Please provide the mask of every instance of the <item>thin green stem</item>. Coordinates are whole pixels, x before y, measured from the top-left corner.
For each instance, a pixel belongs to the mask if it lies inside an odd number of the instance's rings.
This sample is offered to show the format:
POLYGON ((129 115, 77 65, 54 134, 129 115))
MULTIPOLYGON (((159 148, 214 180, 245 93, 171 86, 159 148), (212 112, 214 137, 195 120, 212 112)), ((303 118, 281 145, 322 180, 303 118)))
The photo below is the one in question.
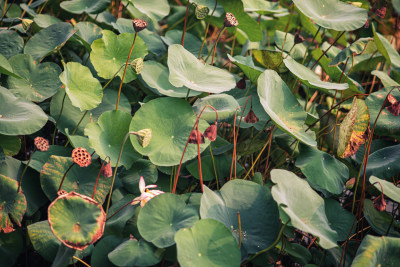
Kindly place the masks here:
POLYGON ((199 60, 201 57, 202 51, 206 40, 210 25, 211 19, 216 9, 218 0, 216 0, 215 3, 215 5, 213 10, 209 18, 208 19, 206 28, 202 43, 199 53, 198 58, 199 60))
POLYGON ((35 151, 33 151, 30 156, 28 161, 24 168, 20 178, 19 181, 18 185, 17 192, 19 192, 21 187, 22 181, 23 178, 31 161, 33 155, 35 151))
POLYGON ((306 51, 303 58, 302 63, 303 65, 304 63, 308 53, 309 49, 314 41, 316 37, 321 29, 321 26, 319 26, 316 32, 313 37, 311 42, 308 45, 306 49, 306 51))
POLYGON ((216 169, 214 157, 212 152, 211 145, 209 147, 211 158, 212 158, 213 168, 216 179, 217 190, 219 190, 219 182, 216 169))
MULTIPOLYGON (((223 26, 223 27, 220 31, 217 37, 215 44, 214 43, 213 54, 211 64, 212 67, 214 61, 216 49, 216 47, 223 31, 225 30, 225 26, 223 26)), ((209 56, 209 54, 206 59, 207 62, 209 56)))
MULTIPOLYGON (((88 112, 88 111, 87 109, 79 121, 74 129, 70 135, 71 136, 73 136, 76 132, 78 128, 88 112)), ((68 140, 64 147, 67 147, 69 143, 69 140, 68 140)))

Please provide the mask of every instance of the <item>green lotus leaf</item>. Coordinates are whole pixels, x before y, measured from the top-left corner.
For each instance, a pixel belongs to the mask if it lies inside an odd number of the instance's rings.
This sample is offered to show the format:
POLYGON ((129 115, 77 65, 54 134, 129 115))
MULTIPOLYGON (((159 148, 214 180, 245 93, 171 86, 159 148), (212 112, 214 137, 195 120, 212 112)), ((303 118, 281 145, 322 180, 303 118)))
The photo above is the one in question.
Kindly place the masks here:
POLYGON ((55 52, 60 48, 72 37, 73 33, 73 28, 71 24, 63 22, 61 22, 52 25, 40 31, 34 35, 29 40, 25 46, 24 50, 24 54, 30 54, 34 60, 41 61, 45 57, 55 52))
POLYGON ((281 50, 283 45, 283 51, 289 53, 291 57, 298 60, 303 58, 306 52, 306 46, 302 43, 295 44, 295 37, 293 34, 287 33, 280 31, 276 30, 275 33, 274 37, 276 46, 281 50), (285 39, 286 36, 286 41, 285 39))
POLYGON ((400 203, 400 188, 395 185, 391 182, 381 179, 378 178, 374 176, 371 176, 369 179, 370 183, 374 185, 376 189, 380 190, 379 191, 383 190, 383 194, 391 199, 396 202, 400 203))
POLYGON ((241 56, 237 56, 233 57, 228 54, 228 58, 232 63, 236 65, 242 70, 246 77, 248 77, 253 84, 257 84, 257 82, 258 78, 265 69, 255 66, 252 57, 250 56, 245 57, 241 56))
POLYGON ((67 94, 71 101, 72 105, 79 107, 81 111, 94 109, 100 104, 103 97, 102 87, 99 81, 95 78, 92 75, 89 68, 80 64, 76 62, 70 62, 64 65, 64 71, 60 75, 60 79, 64 85, 67 94))
POLYGON ((9 135, 28 135, 36 132, 42 128, 46 124, 48 117, 43 111, 40 107, 29 101, 15 97, 9 90, 5 88, 0 86, 0 103, 2 103, 0 106, 0 134, 9 135))
POLYGON ((9 61, 13 66, 14 72, 19 76, 23 78, 21 79, 13 77, 8 77, 7 83, 12 92, 17 96, 19 96, 35 102, 40 102, 54 95, 60 88, 62 84, 58 76, 61 74, 61 70, 57 64, 51 62, 39 63, 32 58, 32 56, 25 54, 20 54, 10 58, 9 61))
POLYGON ((7 267, 10 266, 15 266, 15 264, 20 254, 23 250, 24 241, 23 240, 22 235, 20 231, 13 231, 15 232, 4 234, 6 233, 0 233, 0 258, 2 259, 1 266, 7 267))
POLYGON ((239 108, 239 103, 235 99, 235 98, 229 95, 225 94, 220 94, 216 95, 210 95, 203 98, 199 99, 193 104, 193 108, 196 115, 199 115, 204 108, 203 114, 202 112, 201 118, 205 120, 210 124, 216 121, 216 114, 214 110, 209 107, 203 108, 208 104, 216 109, 218 113, 218 121, 227 121, 233 118, 236 112, 237 108, 239 108))
POLYGON ((357 82, 348 76, 345 80, 341 79, 342 75, 342 71, 338 66, 334 66, 330 67, 329 64, 331 62, 326 56, 322 56, 322 51, 319 47, 311 52, 312 56, 316 60, 321 57, 319 63, 324 71, 328 74, 330 78, 333 82, 337 82, 346 83, 349 85, 349 89, 344 91, 343 92, 343 97, 348 97, 355 94, 360 93, 364 93, 364 90, 362 86, 357 82))
POLYGON ((388 63, 398 68, 400 67, 400 56, 398 52, 396 50, 391 44, 389 40, 387 40, 384 36, 377 32, 376 32, 374 27, 373 26, 374 39, 376 46, 378 50, 385 58, 388 63))
POLYGON ((242 0, 243 3, 245 11, 248 12, 254 11, 260 14, 278 13, 282 13, 287 12, 287 9, 281 8, 280 9, 279 3, 275 3, 261 0, 242 0))
MULTIPOLYGON (((85 129, 85 133, 89 138, 90 146, 95 149, 96 153, 104 160, 109 156, 112 168, 116 166, 122 143, 123 143, 125 135, 129 132, 129 125, 131 121, 131 115, 118 110, 104 112, 99 118, 97 122, 88 124, 85 129)), ((128 170, 134 161, 138 159, 141 156, 135 151, 130 143, 126 142, 124 146, 118 166, 125 166, 128 170)))
POLYGON ((27 226, 29 238, 36 252, 40 254, 46 261, 52 262, 56 255, 59 247, 61 243, 54 235, 51 230, 50 226, 47 220, 45 221, 41 221, 31 224, 27 226))
MULTIPOLYGON (((102 38, 93 41, 91 48, 90 59, 99 76, 106 79, 111 79, 118 71, 118 76, 122 78, 124 70, 124 66, 127 60, 132 43, 135 35, 131 33, 123 33, 118 35, 108 30, 104 30, 102 38)), ((129 63, 131 63, 137 58, 144 58, 148 53, 146 44, 144 42, 140 37, 137 37, 135 43, 129 63)), ((128 83, 137 78, 137 74, 128 66, 125 78, 123 83, 128 83)))
POLYGON ((74 30, 75 28, 77 38, 79 38, 87 50, 90 51, 92 47, 90 47, 94 40, 96 40, 102 37, 102 28, 95 24, 90 22, 80 22, 75 25, 74 30))
POLYGON ((24 45, 24 41, 23 38, 21 38, 17 32, 9 30, 0 30, 0 49, 1 53, 4 57, 8 59, 11 57, 21 53, 23 50, 24 45))
POLYGON ((3 155, 13 156, 14 155, 18 154, 19 150, 20 152, 21 145, 21 141, 18 136, 9 136, 0 134, 0 146, 2 149, 4 153, 3 155))
POLYGON ((224 224, 212 219, 202 219, 194 224, 191 228, 184 228, 178 231, 175 236, 175 240, 177 245, 177 255, 179 263, 182 267, 191 266, 224 266, 228 267, 235 266, 240 266, 241 258, 239 249, 231 232, 224 224))
MULTIPOLYGON (((138 132, 143 129, 152 129, 152 138, 148 146, 144 148, 140 144, 135 135, 131 135, 130 139, 136 151, 143 155, 148 156, 152 163, 159 166, 171 166, 178 165, 181 159, 185 145, 190 134, 192 128, 196 120, 192 107, 186 101, 179 99, 167 97, 168 98, 158 98, 145 103, 134 115, 129 128, 130 131, 138 132)), ((183 163, 197 156, 197 145, 192 144, 188 144, 183 163)), ((203 132, 209 125, 204 120, 200 120, 199 126, 199 130, 203 132)), ((205 144, 200 145, 200 150, 204 151, 210 142, 206 140, 205 144)))
POLYGON ((80 14, 84 13, 91 14, 97 14, 102 12, 107 9, 107 8, 110 4, 110 0, 72 0, 70 1, 63 1, 60 5, 61 8, 71 13, 76 14, 80 14))
POLYGON ((171 84, 168 79, 169 75, 169 71, 167 67, 155 61, 150 60, 144 62, 143 70, 142 71, 140 77, 144 82, 150 90, 159 95, 164 95, 174 97, 186 97, 188 90, 190 90, 189 96, 195 96, 200 94, 201 92, 194 91, 186 87, 176 87, 171 84))
POLYGON ((0 164, 2 164, 4 162, 5 158, 5 154, 3 149, 0 145, 0 164))
POLYGON ((313 20, 317 24, 324 28, 331 29, 338 31, 352 31, 361 28, 366 22, 368 18, 367 10, 357 7, 353 5, 342 2, 338 0, 323 0, 319 1, 307 0, 293 0, 294 3, 299 10, 305 15, 313 20))
POLYGON ((294 227, 318 237, 320 246, 326 249, 337 247, 338 234, 330 225, 326 213, 326 209, 324 199, 315 192, 306 181, 300 178, 291 172, 284 170, 275 169, 271 171, 271 180, 276 184, 271 188, 271 193, 274 199, 279 205, 286 215, 290 217, 290 222, 294 227))
POLYGON ((363 54, 367 54, 369 55, 374 53, 377 49, 377 48, 373 39, 374 38, 360 38, 352 43, 351 45, 345 48, 336 55, 333 59, 331 63, 329 63, 329 66, 336 66, 340 64, 340 63, 344 63, 347 59, 348 58, 353 58, 353 56, 363 54))
POLYGON ((277 238, 280 226, 278 208, 270 193, 269 189, 253 182, 238 179, 227 182, 219 192, 214 192, 205 186, 201 200, 200 213, 202 219, 207 218, 211 218, 222 222, 233 234, 238 242, 239 238, 238 213, 240 213, 241 223, 241 244, 244 255, 249 254, 254 254, 270 246, 277 238))
MULTIPOLYGON (((374 133, 379 136, 390 136, 396 138, 396 139, 400 137, 400 116, 396 116, 392 114, 385 109, 381 113, 377 121, 374 133)), ((365 102, 368 108, 370 115, 370 121, 374 123, 378 115, 379 111, 387 96, 392 87, 387 87, 371 94, 366 98, 365 102)), ((394 89, 391 93, 396 99, 400 99, 400 93, 398 89, 394 89)))
POLYGON ((371 72, 371 74, 376 76, 381 80, 384 87, 399 86, 400 88, 400 84, 395 81, 391 78, 390 78, 388 74, 382 71, 375 70, 371 72))
POLYGON ((364 143, 366 138, 365 133, 368 129, 370 122, 369 112, 364 100, 358 99, 354 97, 351 109, 344 119, 340 125, 339 134, 339 139, 337 153, 339 157, 345 158, 354 155, 357 151, 360 145, 364 143))
POLYGON ((46 28, 54 24, 62 22, 59 18, 44 14, 36 14, 33 19, 36 24, 41 28, 46 28))
POLYGON ((27 209, 27 202, 24 194, 20 191, 17 192, 18 186, 18 182, 0 173, 0 187, 1 191, 0 198, 0 232, 9 233, 15 230, 13 227, 13 222, 21 227, 21 223, 24 215, 27 209))
POLYGON ((290 71, 294 75, 305 84, 309 87, 312 88, 331 90, 345 90, 349 88, 349 85, 346 83, 334 83, 321 81, 318 75, 312 70, 297 62, 293 59, 287 56, 283 61, 285 65, 290 71))
POLYGON ((272 69, 278 71, 281 65, 283 59, 282 56, 282 52, 278 51, 270 50, 253 50, 253 54, 255 59, 264 67, 268 69, 272 69))
MULTIPOLYGON (((87 196, 92 196, 97 176, 100 170, 100 165, 96 162, 92 162, 92 164, 87 167, 79 167, 75 163, 65 177, 62 187, 62 189, 68 192, 74 191, 87 196)), ((57 156, 52 155, 44 165, 40 175, 40 181, 43 191, 50 200, 54 200, 57 196, 58 189, 65 172, 73 163, 72 158, 57 156)), ((112 179, 100 177, 96 190, 95 198, 94 199, 100 203, 103 203, 110 188, 112 179)))
POLYGON ((149 160, 140 159, 134 162, 136 163, 128 170, 119 175, 119 177, 125 189, 130 192, 137 195, 141 193, 139 189, 139 185, 140 177, 144 178, 146 184, 156 184, 158 177, 158 171, 156 166, 152 164, 149 160))
POLYGON ((351 267, 373 267, 378 266, 393 267, 397 266, 400 259, 400 238, 382 236, 378 237, 367 235, 363 240, 359 248, 358 248, 356 256, 352 263, 351 267))
POLYGON ((50 145, 48 150, 46 151, 35 151, 32 156, 31 161, 29 164, 29 167, 37 171, 37 172, 41 172, 42 169, 44 164, 49 160, 50 156, 54 155, 57 156, 61 156, 66 157, 71 156, 72 149, 69 147, 65 148, 67 147, 56 145, 50 145))
POLYGON ((329 222, 330 227, 338 233, 337 241, 345 241, 348 237, 349 233, 354 234, 356 227, 356 223, 352 229, 352 227, 355 217, 352 213, 343 208, 339 202, 333 199, 325 198, 324 200, 325 208, 325 212, 329 222))
POLYGON ((292 136, 304 143, 311 146, 316 146, 316 142, 314 137, 306 133, 303 128, 307 115, 306 113, 288 87, 277 73, 273 70, 267 70, 261 74, 258 80, 258 84, 257 91, 260 98, 260 101, 266 112, 278 127, 292 136))
MULTIPOLYGON (((187 51, 191 52, 194 56, 198 57, 202 43, 202 41, 192 34, 188 32, 186 33, 185 34, 185 40, 184 47, 187 51)), ((171 30, 166 33, 164 37, 161 37, 164 42, 169 46, 175 44, 181 44, 182 32, 181 30, 171 30)), ((208 55, 208 50, 206 46, 205 45, 202 51, 202 56, 204 57, 208 55)))
POLYGON ((392 216, 385 212, 380 212, 375 209, 373 201, 369 200, 370 199, 365 199, 364 204, 364 215, 368 223, 375 232, 381 235, 386 235, 396 237, 400 237, 400 233, 398 230, 400 223, 394 220, 392 222, 392 216), (390 230, 388 230, 390 226, 390 230))
POLYGON ((197 211, 191 208, 186 206, 185 202, 177 195, 169 193, 164 193, 153 198, 148 202, 145 205, 141 210, 138 217, 137 226, 141 236, 147 241, 152 243, 159 248, 165 248, 175 244, 174 238, 175 234, 179 229, 192 226, 199 219, 197 211))
POLYGON ((104 236, 115 235, 119 236, 125 234, 125 226, 127 223, 135 214, 137 206, 130 205, 135 196, 131 194, 126 194, 120 200, 116 201, 115 194, 113 200, 113 205, 109 209, 108 214, 111 214, 105 225, 104 236), (117 215, 111 217, 111 215, 117 213, 117 215))
POLYGON ((296 161, 296 166, 300 168, 302 172, 307 178, 311 185, 313 187, 317 190, 327 191, 332 194, 338 195, 342 193, 344 184, 349 178, 349 170, 347 166, 327 153, 319 150, 315 148, 300 144, 300 153, 296 161))
POLYGON ((12 66, 10 64, 8 60, 1 54, 0 55, 0 74, 4 74, 15 78, 16 79, 21 79, 21 77, 17 75, 14 71, 12 66))
MULTIPOLYGON (((167 0, 147 0, 145 1, 133 1, 129 3, 134 6, 130 6, 129 5, 128 10, 130 10, 130 8, 134 8, 141 13, 147 16, 153 20, 154 22, 158 22, 161 20, 170 13, 170 8, 169 4, 167 0)), ((129 1, 123 0, 124 5, 126 6, 129 1)))
POLYGON ((108 253, 112 251, 119 245, 124 241, 124 238, 112 235, 108 236, 106 236, 101 239, 98 243, 96 243, 95 247, 91 256, 91 266, 94 267, 108 267, 115 266, 110 261, 108 257, 108 253))
POLYGON ((97 202, 89 197, 71 191, 70 193, 64 194, 55 199, 48 207, 48 220, 52 231, 57 238, 66 246, 77 250, 82 250, 99 239, 103 235, 106 218, 106 215, 101 205, 97 202))
POLYGON ((400 145, 394 145, 396 146, 391 146, 380 149, 370 154, 368 158, 368 164, 366 170, 366 176, 369 177, 372 175, 374 176, 381 177, 381 179, 388 179, 400 173, 400 167, 398 163, 400 158, 400 150, 399 152, 400 145))
POLYGON ((168 52, 168 65, 170 73, 169 76, 169 80, 171 84, 177 87, 185 86, 196 91, 214 93, 219 93, 230 90, 236 86, 235 77, 226 70, 203 63, 198 60, 197 57, 192 54, 180 45, 176 44, 169 46, 168 52))
POLYGON ((118 266, 150 266, 155 265, 160 262, 162 258, 162 254, 160 249, 158 249, 149 243, 142 239, 141 240, 129 239, 118 246, 112 251, 108 255, 109 260, 114 264, 118 266))
POLYGON ((262 41, 263 35, 260 27, 254 19, 246 12, 245 13, 244 7, 242 1, 221 0, 217 2, 224 8, 225 12, 231 13, 235 16, 239 23, 237 28, 244 32, 249 40, 253 42, 262 41))

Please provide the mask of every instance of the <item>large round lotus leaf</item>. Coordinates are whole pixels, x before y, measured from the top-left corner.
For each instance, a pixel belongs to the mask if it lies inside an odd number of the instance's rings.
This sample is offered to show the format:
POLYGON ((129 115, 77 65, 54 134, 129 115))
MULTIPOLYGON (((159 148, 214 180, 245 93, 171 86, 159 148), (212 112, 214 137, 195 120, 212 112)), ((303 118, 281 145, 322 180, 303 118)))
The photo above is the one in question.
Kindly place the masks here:
POLYGON ((367 10, 343 2, 338 0, 322 0, 318 1, 310 0, 293 0, 294 3, 299 10, 305 15, 313 20, 317 24, 323 27, 328 29, 332 29, 338 31, 352 31, 361 28, 366 22, 368 18, 367 10))
POLYGON ((108 255, 109 260, 114 264, 118 266, 151 266, 156 264, 160 262, 162 258, 162 250, 158 249, 151 244, 142 239, 138 241, 134 239, 130 239, 122 243, 111 252, 108 255))
POLYGON ((46 28, 54 24, 62 22, 59 18, 44 14, 38 14, 34 16, 33 21, 41 28, 46 28))
POLYGON ((287 11, 287 9, 281 8, 279 5, 279 3, 275 3, 261 0, 242 0, 246 12, 256 11, 259 14, 280 13, 288 12, 287 11))
POLYGON ((21 77, 17 75, 14 71, 12 66, 10 64, 6 57, 4 57, 1 53, 0 55, 0 74, 4 74, 13 77, 17 79, 21 79, 21 77))
POLYGON ((383 192, 382 193, 386 196, 390 198, 398 203, 400 203, 400 188, 395 185, 391 182, 381 179, 378 178, 374 176, 371 176, 369 180, 371 184, 373 184, 377 190, 382 191, 383 188, 383 192))
POLYGON ((175 240, 177 245, 177 255, 179 263, 182 267, 199 266, 213 266, 217 267, 224 266, 229 267, 236 266, 240 266, 241 260, 240 250, 231 232, 224 224, 212 219, 202 219, 194 224, 194 226, 190 228, 185 228, 178 231, 175 236, 175 240))
POLYGON ((125 240, 121 237, 110 235, 111 236, 106 236, 101 239, 98 243, 96 243, 95 247, 91 256, 91 266, 94 267, 111 267, 115 266, 115 265, 111 263, 108 257, 108 253, 112 251, 120 244, 125 240))
POLYGON ((398 230, 400 226, 399 222, 395 220, 392 221, 392 216, 385 212, 380 212, 375 209, 373 201, 369 200, 370 199, 365 199, 364 204, 364 216, 368 223, 375 232, 381 235, 386 235, 396 237, 400 237, 400 233, 398 230), (389 226, 390 229, 388 233, 389 226))
POLYGON ((326 249, 337 247, 336 241, 338 240, 338 233, 331 227, 325 211, 326 207, 325 206, 324 199, 317 194, 304 179, 301 179, 291 172, 284 170, 275 169, 271 171, 271 180, 276 184, 272 187, 271 192, 274 199, 280 206, 280 207, 290 219, 290 222, 294 227, 318 237, 320 246, 326 249))
MULTIPOLYGON (((116 166, 122 144, 126 135, 129 131, 129 125, 131 121, 131 115, 118 110, 104 112, 99 118, 97 122, 88 124, 85 129, 85 133, 89 138, 90 146, 95 149, 96 153, 104 160, 108 157, 110 158, 112 167, 116 166)), ((138 159, 140 156, 133 148, 130 142, 128 140, 124 146, 118 167, 122 165, 129 169, 134 161, 138 159)))
POLYGON ((73 192, 71 192, 60 196, 51 203, 48 208, 48 219, 51 229, 54 234, 64 245, 77 250, 82 250, 99 239, 103 235, 106 218, 106 215, 101 205, 97 202, 89 197, 73 192))
POLYGON ((155 93, 159 95, 164 95, 174 97, 186 97, 188 90, 190 90, 189 96, 195 96, 201 93, 190 89, 186 87, 176 87, 171 84, 168 79, 169 75, 169 71, 167 67, 158 62, 149 60, 144 62, 143 70, 142 71, 140 77, 149 88, 155 93))
POLYGON ((236 87, 235 77, 226 70, 203 63, 198 60, 197 57, 192 54, 180 45, 175 44, 170 46, 168 50, 168 65, 170 73, 169 78, 170 83, 177 87, 185 86, 196 91, 214 93, 219 93, 230 90, 236 87))
MULTIPOLYGON (((69 192, 74 191, 87 196, 92 196, 97 176, 100 170, 100 165, 96 162, 93 161, 92 164, 87 167, 80 167, 75 164, 67 174, 62 186, 62 190, 69 192)), ((59 186, 64 174, 73 162, 72 158, 57 156, 51 156, 47 162, 44 165, 40 175, 41 186, 48 199, 53 200, 57 197, 57 193, 59 186)), ((106 196, 109 191, 111 184, 111 179, 100 176, 96 190, 95 200, 101 203, 104 201, 106 196)))
POLYGON ((242 180, 232 180, 225 184, 219 192, 214 192, 205 186, 201 200, 200 213, 202 219, 207 218, 211 218, 219 221, 225 224, 232 232, 237 241, 239 240, 238 211, 240 213, 241 223, 241 245, 245 252, 249 254, 254 254, 261 250, 270 246, 276 239, 278 235, 280 227, 278 207, 276 203, 273 199, 270 192, 267 188, 253 182, 242 180))
POLYGON ((209 124, 215 122, 216 118, 216 113, 212 108, 208 107, 205 108, 206 105, 210 105, 216 109, 218 113, 218 121, 226 121, 233 118, 238 107, 239 109, 239 104, 234 97, 226 94, 219 94, 215 95, 210 95, 203 98, 199 99, 194 103, 193 108, 196 115, 199 115, 204 108, 201 118, 206 120, 209 124))
POLYGON ((296 166, 300 168, 302 172, 307 178, 307 179, 316 190, 327 191, 332 194, 338 195, 342 193, 344 184, 349 178, 349 171, 346 165, 333 157, 329 154, 312 147, 300 144, 300 153, 296 161, 296 166))
POLYGON ((156 246, 160 248, 165 248, 175 244, 174 238, 175 234, 179 229, 192 226, 199 219, 197 211, 191 208, 186 206, 185 202, 177 195, 169 193, 164 193, 153 198, 148 202, 145 205, 141 210, 138 217, 137 226, 141 236, 146 240, 153 243, 156 246))
MULTIPOLYGON (((144 104, 135 114, 128 130, 136 132, 143 129, 152 129, 152 137, 148 146, 144 148, 140 145, 135 135, 130 136, 131 141, 136 151, 148 157, 153 164, 161 166, 173 166, 179 164, 184 148, 196 119, 192 107, 185 101, 181 99, 171 98, 158 98, 144 104)), ((197 156, 197 144, 188 144, 183 163, 197 156)), ((209 125, 203 120, 200 120, 199 129, 202 133, 209 125)), ((202 151, 207 148, 209 143, 208 138, 204 144, 200 145, 200 150, 202 151)))
POLYGON ((290 71, 290 72, 298 78, 305 84, 310 87, 319 89, 320 88, 330 90, 344 90, 349 88, 349 85, 346 83, 334 83, 321 81, 318 75, 313 72, 312 70, 297 62, 293 59, 289 57, 288 57, 283 60, 283 61, 285 65, 290 71))
POLYGON ((23 216, 27 209, 27 202, 25 196, 21 191, 17 192, 18 186, 18 182, 0 173, 0 232, 8 233, 14 231, 13 222, 20 226, 23 216))
POLYGON ((15 232, 4 234, 6 233, 0 233, 0 257, 2 260, 0 264, 0 266, 5 267, 14 266, 16 265, 14 265, 23 249, 24 243, 22 236, 21 231, 15 231, 15 232))
MULTIPOLYGON (((94 41, 91 46, 92 50, 90 55, 90 59, 99 76, 106 79, 111 79, 119 69, 118 75, 121 79, 124 71, 124 67, 128 57, 134 38, 134 34, 130 33, 124 33, 119 35, 104 29, 102 38, 94 41)), ((133 60, 137 58, 144 58, 148 53, 146 44, 144 42, 140 37, 137 37, 135 43, 129 63, 132 63, 133 60)), ((128 66, 124 80, 124 83, 128 83, 137 78, 137 74, 128 66)))
POLYGON ((152 164, 149 160, 139 159, 134 164, 129 170, 125 171, 119 175, 119 179, 120 179, 125 189, 130 192, 137 195, 141 193, 139 189, 139 185, 140 177, 144 178, 146 184, 156 184, 158 177, 158 171, 156 166, 152 164))
POLYGON ((34 58, 32 59, 40 61, 45 57, 50 54, 56 52, 56 50, 64 45, 73 34, 73 28, 71 24, 63 22, 59 22, 61 23, 54 24, 40 31, 31 38, 29 40, 25 46, 24 51, 25 54, 29 54, 34 58))
MULTIPOLYGON (((400 116, 396 116, 392 114, 385 109, 383 109, 377 121, 375 130, 374 134, 381 136, 389 136, 393 137, 397 139, 400 138, 400 116)), ((370 121, 375 122, 381 107, 384 102, 387 95, 392 88, 391 87, 387 87, 371 94, 366 98, 365 102, 368 108, 370 116, 370 121)), ((398 89, 394 89, 391 93, 396 99, 400 99, 400 93, 398 89)))
POLYGON ((53 234, 49 225, 48 221, 40 221, 27 226, 29 238, 36 252, 40 254, 46 261, 52 262, 56 255, 59 247, 61 243, 53 234))
POLYGON ((63 73, 60 74, 60 79, 64 85, 67 94, 71 101, 72 105, 79 107, 81 111, 94 109, 100 104, 103 96, 102 87, 100 83, 97 79, 93 77, 91 72, 89 68, 80 64, 76 62, 70 62, 65 64, 63 73))
POLYGON ((224 8, 225 12, 229 12, 233 14, 236 18, 240 24, 236 27, 244 32, 249 40, 253 42, 261 41, 263 37, 262 31, 260 27, 257 23, 255 19, 253 19, 246 11, 245 13, 244 7, 242 1, 221 0, 217 2, 224 8))
MULTIPOLYGON (((186 34, 185 32, 185 37, 184 48, 188 51, 190 52, 197 57, 198 57, 202 43, 202 41, 200 40, 195 36, 188 32, 186 34)), ((171 30, 166 33, 164 37, 161 37, 164 42, 169 46, 175 44, 181 44, 182 32, 181 30, 171 30)), ((208 50, 206 46, 204 46, 202 52, 202 56, 207 56, 208 52, 208 50)))
POLYGON ((5 88, 0 86, 0 134, 9 135, 28 135, 36 132, 42 128, 46 124, 48 117, 39 106, 36 105, 29 101, 15 97, 9 90, 5 88))
POLYGON ((84 13, 91 14, 97 14, 102 12, 107 9, 107 8, 110 4, 110 0, 72 0, 70 1, 63 1, 60 5, 61 8, 71 13, 76 14, 80 14, 84 13))
POLYGON ((368 164, 366 170, 366 176, 368 177, 372 175, 385 179, 390 178, 400 173, 400 168, 399 164, 400 156, 400 145, 394 145, 396 146, 391 146, 380 149, 369 155, 368 160, 368 164))
POLYGON ((253 84, 257 84, 257 82, 258 78, 265 69, 255 66, 253 60, 251 56, 244 57, 239 55, 234 57, 233 57, 228 54, 228 59, 234 64, 240 68, 253 84))
MULTIPOLYGON (((19 137, 17 136, 13 136, 1 135, 0 133, 0 146, 3 150, 4 154, 10 156, 16 155, 20 151, 21 145, 21 141, 19 137)), ((1 165, 1 160, 0 163, 1 165)))
POLYGON ((337 232, 338 236, 337 241, 343 241, 347 239, 349 232, 353 232, 350 234, 353 234, 356 228, 355 226, 352 228, 353 221, 355 220, 355 216, 350 212, 344 209, 338 201, 328 198, 324 198, 325 206, 325 212, 329 222, 329 224, 333 230, 337 232))
POLYGON ((273 70, 267 70, 261 74, 258 80, 258 84, 257 91, 260 98, 260 101, 264 109, 277 126, 292 136, 304 143, 311 146, 316 146, 317 144, 313 136, 305 132, 303 128, 307 115, 303 108, 292 93, 288 87, 278 74, 278 73, 273 70))
POLYGON ((0 33, 0 48, 1 54, 7 58, 7 59, 22 52, 24 45, 24 41, 19 35, 17 32, 8 30, 1 30, 0 33))
POLYGON ((30 55, 24 54, 20 54, 9 59, 9 61, 13 66, 14 72, 22 78, 22 79, 11 77, 7 79, 8 86, 14 94, 35 102, 40 102, 54 95, 62 85, 59 77, 61 70, 57 64, 51 62, 39 63, 33 59, 30 55))
POLYGON ((397 267, 400 260, 400 238, 381 236, 383 237, 378 237, 367 235, 363 240, 359 248, 358 248, 356 256, 352 263, 351 267, 374 267, 378 266, 387 267, 397 267))
POLYGON ((90 47, 94 40, 96 40, 102 37, 102 28, 95 24, 91 22, 78 22, 74 27, 75 32, 76 30, 76 35, 81 41, 85 47, 86 49, 90 51, 90 47))

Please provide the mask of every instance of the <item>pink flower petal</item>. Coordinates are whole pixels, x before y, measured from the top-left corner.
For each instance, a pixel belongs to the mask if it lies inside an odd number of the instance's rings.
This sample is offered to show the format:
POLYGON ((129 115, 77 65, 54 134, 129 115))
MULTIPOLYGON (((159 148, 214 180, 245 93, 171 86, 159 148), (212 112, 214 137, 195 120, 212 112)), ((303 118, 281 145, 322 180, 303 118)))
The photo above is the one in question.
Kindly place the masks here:
POLYGON ((139 182, 139 188, 141 193, 142 193, 144 192, 146 188, 145 181, 142 175, 139 182))

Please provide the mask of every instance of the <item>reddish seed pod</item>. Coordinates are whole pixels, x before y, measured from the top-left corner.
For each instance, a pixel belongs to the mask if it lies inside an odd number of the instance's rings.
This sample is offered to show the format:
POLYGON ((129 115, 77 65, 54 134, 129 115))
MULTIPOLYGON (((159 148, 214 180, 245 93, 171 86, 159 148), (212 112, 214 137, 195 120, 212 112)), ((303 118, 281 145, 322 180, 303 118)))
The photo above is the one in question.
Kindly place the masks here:
POLYGON ((135 19, 132 21, 135 32, 139 32, 146 28, 148 24, 147 23, 145 20, 139 19, 135 19))
POLYGON ((239 89, 244 90, 246 87, 246 83, 245 78, 240 79, 236 84, 236 87, 239 89))
POLYGON ((211 141, 215 141, 217 136, 217 122, 214 123, 214 124, 210 126, 205 130, 203 136, 204 134, 204 138, 205 137, 211 141))
POLYGON ((74 163, 75 163, 81 167, 86 167, 90 165, 91 163, 91 157, 90 153, 88 153, 86 149, 81 147, 76 147, 72 152, 72 156, 74 163))
POLYGON ((384 7, 386 6, 382 7, 376 10, 376 15, 382 19, 385 17, 386 13, 386 7, 384 7))
POLYGON ((382 196, 383 195, 378 196, 374 201, 374 205, 373 205, 375 209, 381 212, 386 210, 386 203, 383 197, 382 196))
POLYGON ((198 130, 194 129, 190 134, 189 139, 189 143, 193 144, 197 144, 199 139, 199 141, 200 145, 205 143, 204 135, 198 130))
POLYGON ((294 39, 294 43, 296 44, 303 43, 305 41, 304 37, 303 37, 298 33, 296 33, 294 39))
POLYGON ((43 151, 47 151, 49 148, 49 141, 46 139, 42 137, 36 137, 34 140, 34 144, 38 150, 43 151))
POLYGON ((256 115, 252 109, 251 107, 250 110, 244 118, 244 121, 247 123, 256 123, 260 120, 259 119, 256 115))
POLYGON ((234 15, 231 13, 226 13, 224 21, 224 26, 227 27, 234 27, 238 26, 239 23, 238 22, 234 15))
POLYGON ((101 170, 100 174, 105 177, 108 178, 112 176, 112 170, 111 165, 112 164, 108 163, 106 165, 105 164, 101 170))

